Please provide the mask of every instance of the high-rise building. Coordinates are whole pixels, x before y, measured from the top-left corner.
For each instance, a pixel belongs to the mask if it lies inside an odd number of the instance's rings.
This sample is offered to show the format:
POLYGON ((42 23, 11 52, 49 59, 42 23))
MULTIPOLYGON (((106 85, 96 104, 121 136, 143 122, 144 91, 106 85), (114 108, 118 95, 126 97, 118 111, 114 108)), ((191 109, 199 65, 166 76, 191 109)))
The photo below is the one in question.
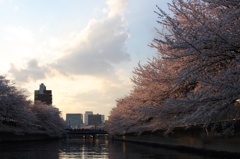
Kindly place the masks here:
POLYGON ((78 128, 83 125, 83 116, 80 112, 79 114, 66 114, 66 124, 67 124, 69 128, 78 128))
POLYGON ((35 90, 34 95, 34 102, 39 101, 44 103, 48 105, 52 105, 52 91, 50 90, 46 90, 46 86, 42 83, 41 82, 39 89, 40 90, 35 90))
POLYGON ((88 122, 88 116, 93 114, 93 112, 91 111, 86 111, 85 114, 85 120, 84 118, 85 125, 89 125, 88 122))
POLYGON ((92 115, 88 115, 88 125, 102 126, 104 122, 104 116, 99 114, 90 114, 92 115))

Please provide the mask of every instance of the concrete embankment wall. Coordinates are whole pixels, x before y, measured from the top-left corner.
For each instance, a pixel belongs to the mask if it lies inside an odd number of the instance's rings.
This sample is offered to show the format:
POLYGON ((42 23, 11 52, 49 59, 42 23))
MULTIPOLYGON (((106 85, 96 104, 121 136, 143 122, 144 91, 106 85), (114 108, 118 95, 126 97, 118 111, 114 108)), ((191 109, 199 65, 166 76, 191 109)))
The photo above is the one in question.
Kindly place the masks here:
POLYGON ((176 132, 165 136, 161 133, 144 133, 139 135, 135 134, 130 134, 119 136, 114 136, 114 139, 117 140, 132 142, 153 145, 157 145, 162 147, 178 149, 182 149, 190 151, 207 152, 211 152, 228 153, 235 154, 240 156, 240 135, 236 135, 228 137, 222 137, 214 135, 210 135, 205 133, 204 130, 198 129, 194 129, 196 130, 179 130, 176 132))
POLYGON ((28 141, 43 140, 56 139, 60 137, 53 137, 46 134, 18 134, 6 132, 0 132, 0 143, 7 142, 25 141, 28 141))

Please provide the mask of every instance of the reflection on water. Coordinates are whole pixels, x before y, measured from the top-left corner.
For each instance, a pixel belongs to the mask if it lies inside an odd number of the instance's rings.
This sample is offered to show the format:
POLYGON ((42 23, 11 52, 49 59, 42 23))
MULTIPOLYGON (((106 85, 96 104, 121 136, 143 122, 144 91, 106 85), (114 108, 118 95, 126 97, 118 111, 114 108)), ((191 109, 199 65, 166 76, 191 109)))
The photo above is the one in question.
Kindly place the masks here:
POLYGON ((68 139, 66 140, 57 140, 43 141, 27 142, 5 143, 0 143, 0 159, 212 159, 210 158, 204 157, 191 154, 182 153, 175 151, 158 148, 130 143, 119 142, 110 140, 106 140, 80 139, 68 139))
POLYGON ((71 158, 75 159, 76 158, 87 159, 91 158, 92 159, 96 158, 107 159, 108 157, 108 140, 101 140, 95 139, 97 140, 89 139, 68 139, 70 140, 61 141, 62 145, 59 152, 59 159, 67 159, 71 158))

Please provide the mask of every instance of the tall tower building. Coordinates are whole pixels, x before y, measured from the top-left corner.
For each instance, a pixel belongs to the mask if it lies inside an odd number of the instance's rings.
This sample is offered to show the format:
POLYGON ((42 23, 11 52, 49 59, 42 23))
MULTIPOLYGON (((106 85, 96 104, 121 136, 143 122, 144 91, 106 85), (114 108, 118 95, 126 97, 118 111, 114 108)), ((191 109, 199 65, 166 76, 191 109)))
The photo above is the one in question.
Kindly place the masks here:
POLYGON ((88 121, 89 123, 88 116, 93 114, 93 112, 91 111, 86 111, 85 114, 85 125, 89 125, 89 124, 88 121))
POLYGON ((34 103, 37 101, 39 101, 48 105, 52 105, 52 91, 50 90, 46 90, 46 86, 42 83, 41 82, 39 89, 40 90, 35 90, 34 95, 34 103))

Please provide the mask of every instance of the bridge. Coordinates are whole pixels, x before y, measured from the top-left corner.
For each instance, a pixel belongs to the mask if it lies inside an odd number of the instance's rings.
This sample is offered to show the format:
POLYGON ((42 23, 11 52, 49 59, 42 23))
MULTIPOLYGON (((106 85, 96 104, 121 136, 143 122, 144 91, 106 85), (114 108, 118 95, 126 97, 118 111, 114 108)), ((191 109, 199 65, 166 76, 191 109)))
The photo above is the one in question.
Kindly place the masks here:
POLYGON ((82 137, 87 138, 85 137, 95 138, 99 136, 107 136, 109 133, 107 131, 98 129, 65 129, 65 133, 66 137, 82 137))
POLYGON ((105 134, 103 135, 108 134, 108 132, 104 130, 98 129, 100 130, 96 129, 65 129, 65 134, 69 134, 70 135, 74 134, 83 135, 98 135, 105 134))

